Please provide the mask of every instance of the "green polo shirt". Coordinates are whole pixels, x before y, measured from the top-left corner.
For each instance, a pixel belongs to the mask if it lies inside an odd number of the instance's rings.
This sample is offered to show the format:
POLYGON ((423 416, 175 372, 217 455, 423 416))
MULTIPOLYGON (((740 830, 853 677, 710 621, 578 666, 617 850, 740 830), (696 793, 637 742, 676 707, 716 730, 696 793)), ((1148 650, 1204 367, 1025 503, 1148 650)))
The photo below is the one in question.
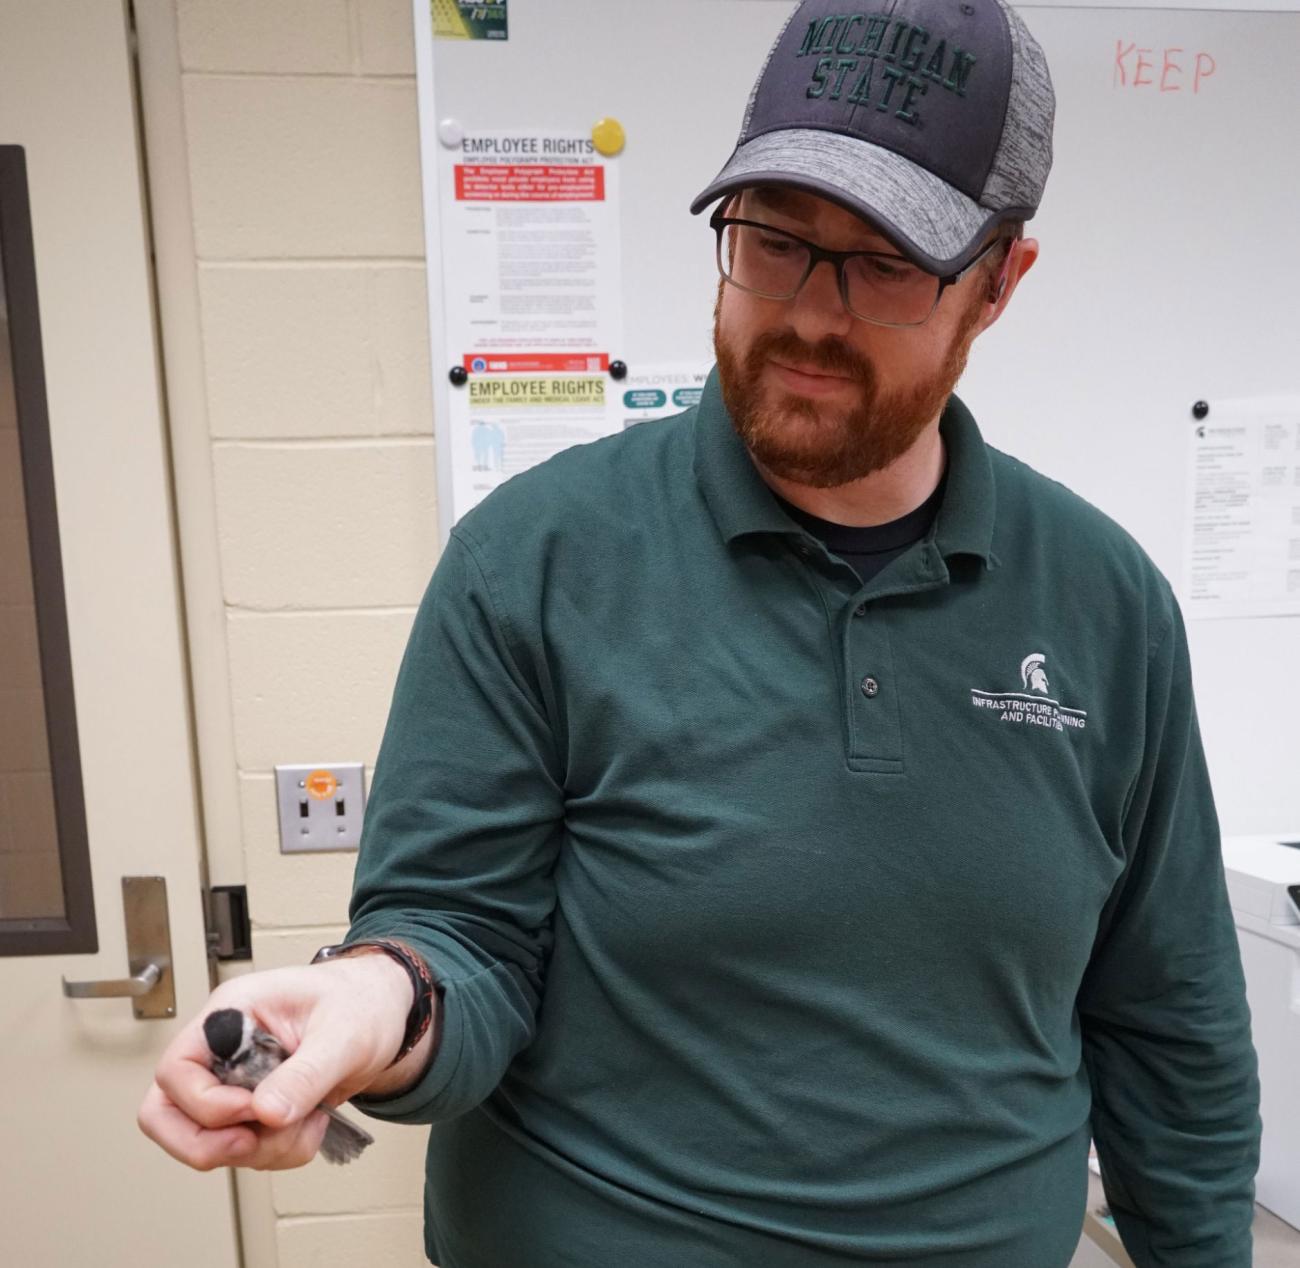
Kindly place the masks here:
POLYGON ((443 1268, 836 1268, 867 1263, 924 1268, 1065 1268, 1081 1234, 1089 1136, 1095 1135, 1116 1223, 1138 1268, 1247 1268, 1259 1137, 1257 1067, 1212 798, 1197 730, 1184 628, 1168 584, 1126 532, 1065 488, 988 446, 956 397, 941 419, 949 471, 930 533, 867 583, 782 511, 728 420, 714 373, 696 410, 564 452, 508 482, 457 523, 420 607, 399 676, 364 823, 348 938, 396 934, 422 949, 445 990, 442 1043, 423 1080, 399 1098, 355 1102, 374 1117, 427 1124, 426 1253, 443 1268))

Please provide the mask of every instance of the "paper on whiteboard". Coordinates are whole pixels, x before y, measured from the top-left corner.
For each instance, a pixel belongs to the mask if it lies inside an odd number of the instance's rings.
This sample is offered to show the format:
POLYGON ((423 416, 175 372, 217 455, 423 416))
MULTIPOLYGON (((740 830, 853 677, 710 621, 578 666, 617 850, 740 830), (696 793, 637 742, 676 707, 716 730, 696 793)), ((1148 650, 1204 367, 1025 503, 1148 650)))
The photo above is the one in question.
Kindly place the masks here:
POLYGON ((466 133, 455 147, 441 149, 441 241, 447 364, 467 371, 469 382, 450 391, 447 423, 450 443, 453 523, 508 478, 574 445, 618 431, 615 384, 607 376, 611 360, 620 358, 623 326, 617 163, 597 154, 590 134, 517 130, 466 133))
POLYGON ((448 364, 476 372, 521 368, 506 364, 511 357, 563 352, 617 359, 622 341, 622 295, 617 163, 597 155, 590 134, 519 131, 467 133, 455 148, 441 148, 442 250, 448 364))
POLYGON ((508 36, 508 13, 507 0, 432 0, 431 8, 434 36, 439 39, 467 39, 506 40, 508 36))
POLYGON ((610 411, 610 380, 606 374, 474 375, 464 387, 452 391, 451 399, 454 476, 455 521, 508 479, 571 446, 598 439, 619 429, 610 411))
POLYGON ((1191 427, 1189 528, 1186 564, 1188 616, 1206 618, 1300 615, 1300 397, 1210 401, 1208 415, 1191 427))
POLYGON ((634 367, 619 385, 622 427, 626 428, 639 422, 676 415, 698 403, 713 362, 703 362, 684 362, 634 367))

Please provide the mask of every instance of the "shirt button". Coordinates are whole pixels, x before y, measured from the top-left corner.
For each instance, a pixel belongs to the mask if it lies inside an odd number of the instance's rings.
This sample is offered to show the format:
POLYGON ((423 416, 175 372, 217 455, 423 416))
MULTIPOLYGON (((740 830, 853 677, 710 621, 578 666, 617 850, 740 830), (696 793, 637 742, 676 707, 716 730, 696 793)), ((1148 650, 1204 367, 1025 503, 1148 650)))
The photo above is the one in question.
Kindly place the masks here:
POLYGON ((857 605, 853 614, 857 617, 865 617, 867 610, 867 604, 864 602, 857 605))
POLYGON ((869 698, 873 698, 879 693, 880 685, 877 679, 872 676, 867 676, 862 680, 861 687, 864 694, 869 698))
POLYGON ((801 557, 806 558, 810 555, 811 549, 806 542, 799 542, 796 546, 796 551, 801 557))

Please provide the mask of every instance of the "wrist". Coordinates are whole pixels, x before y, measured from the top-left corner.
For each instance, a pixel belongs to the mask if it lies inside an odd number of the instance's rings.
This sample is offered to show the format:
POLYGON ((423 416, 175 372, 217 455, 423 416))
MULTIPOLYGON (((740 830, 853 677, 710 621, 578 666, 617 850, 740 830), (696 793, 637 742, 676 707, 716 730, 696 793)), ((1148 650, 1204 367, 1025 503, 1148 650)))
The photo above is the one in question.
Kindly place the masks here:
POLYGON ((411 1054, 430 1031, 439 992, 425 959, 408 944, 398 939, 384 937, 322 947, 313 958, 311 964, 326 963, 333 960, 369 960, 374 964, 387 963, 388 968, 383 971, 385 983, 396 992, 395 998, 407 1007, 400 1042, 385 1070, 396 1066, 411 1054))
POLYGON ((325 962, 355 969, 365 982, 367 991, 375 992, 385 1000, 386 1008, 390 999, 403 1025, 414 1003, 414 992, 410 978, 401 965, 378 948, 363 945, 349 954, 325 962))
POLYGON ((433 1023, 414 1049, 395 1065, 389 1067, 378 1074, 356 1095, 374 1101, 388 1100, 401 1095, 416 1085, 430 1066, 437 1054, 439 1033, 441 1022, 440 1014, 435 1010, 433 1023))
POLYGON ((354 1030, 363 1031, 371 1053, 366 1059, 367 1069, 385 1070, 400 1048, 413 1002, 412 987, 402 968, 381 952, 359 949, 350 954, 312 962, 313 971, 331 974, 342 979, 346 988, 348 1014, 354 1030))

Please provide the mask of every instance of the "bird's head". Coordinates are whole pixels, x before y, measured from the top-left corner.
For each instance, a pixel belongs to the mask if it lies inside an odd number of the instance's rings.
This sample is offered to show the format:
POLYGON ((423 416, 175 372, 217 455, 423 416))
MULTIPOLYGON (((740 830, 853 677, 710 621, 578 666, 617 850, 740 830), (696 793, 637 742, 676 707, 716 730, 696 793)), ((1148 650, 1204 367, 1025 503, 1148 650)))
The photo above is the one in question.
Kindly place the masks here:
POLYGON ((222 1061, 230 1062, 251 1043, 251 1020, 239 1009, 226 1008, 215 1011, 204 1018, 203 1027, 206 1041, 214 1057, 222 1061))

